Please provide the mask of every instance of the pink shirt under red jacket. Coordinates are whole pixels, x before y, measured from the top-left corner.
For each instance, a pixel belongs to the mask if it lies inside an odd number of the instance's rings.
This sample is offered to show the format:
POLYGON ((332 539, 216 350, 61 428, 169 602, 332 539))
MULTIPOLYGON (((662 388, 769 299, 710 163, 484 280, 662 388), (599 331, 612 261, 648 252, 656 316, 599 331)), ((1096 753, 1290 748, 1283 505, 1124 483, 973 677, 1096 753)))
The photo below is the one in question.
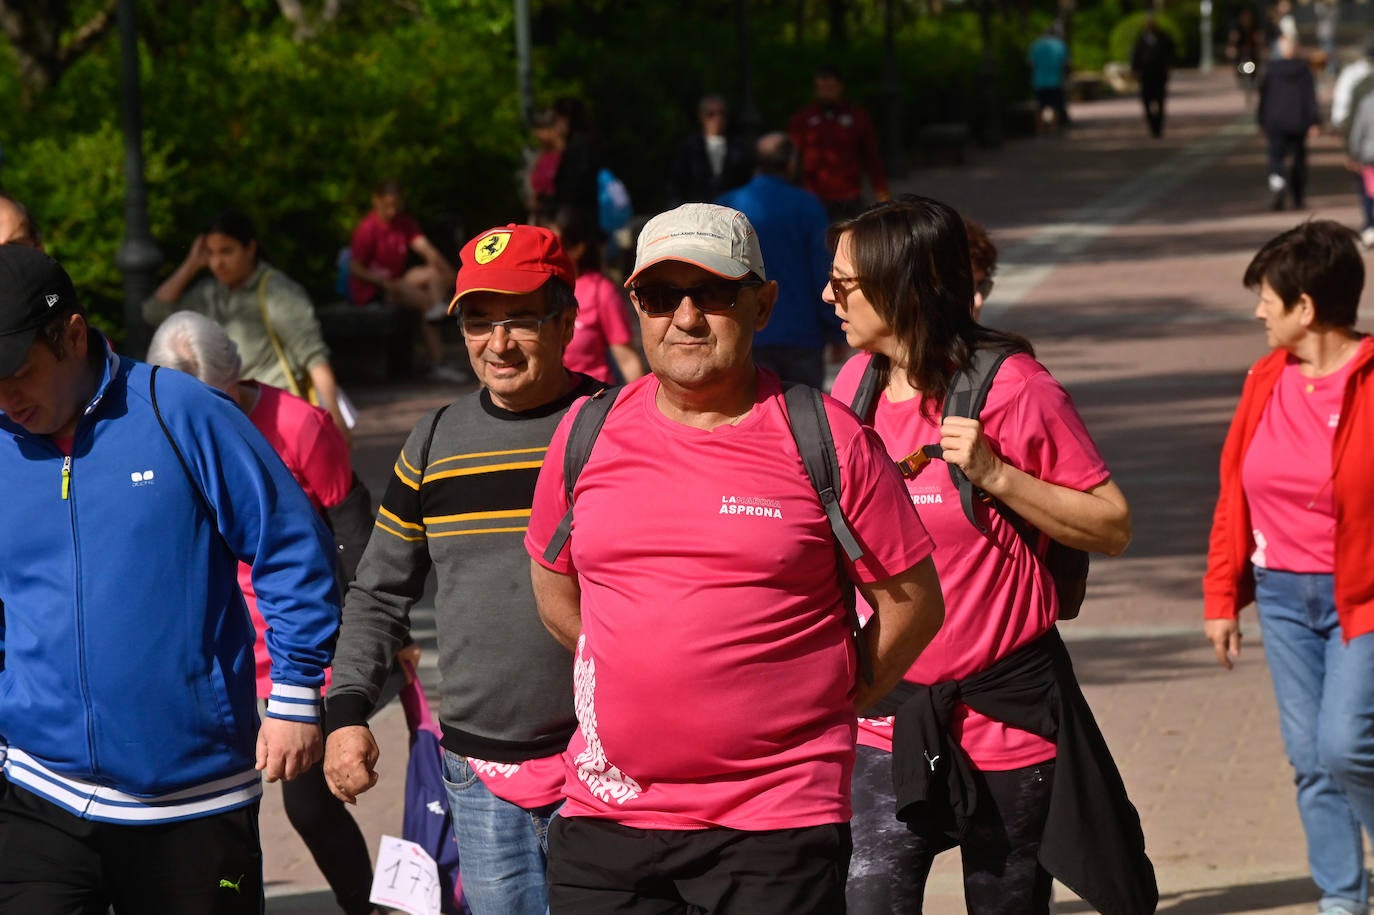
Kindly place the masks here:
MULTIPOLYGON (((1346 641, 1374 630, 1374 472, 1374 367, 1374 340, 1365 338, 1351 364, 1333 444, 1331 485, 1336 508, 1334 584, 1337 610, 1346 641)), ((1208 619, 1235 618, 1254 598, 1254 578, 1251 557, 1256 547, 1242 480, 1242 464, 1269 399, 1288 359, 1288 351, 1276 349, 1252 365, 1223 449, 1220 468, 1220 492, 1213 519, 1208 554, 1208 566, 1203 580, 1204 616, 1208 619)))

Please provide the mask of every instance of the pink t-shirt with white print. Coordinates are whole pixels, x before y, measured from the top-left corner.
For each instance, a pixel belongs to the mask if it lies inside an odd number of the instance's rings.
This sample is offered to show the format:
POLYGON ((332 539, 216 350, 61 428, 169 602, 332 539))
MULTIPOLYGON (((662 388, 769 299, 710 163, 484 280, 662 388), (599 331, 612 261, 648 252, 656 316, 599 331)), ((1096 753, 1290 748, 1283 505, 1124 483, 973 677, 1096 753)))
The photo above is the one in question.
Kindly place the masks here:
MULTIPOLYGON (((576 512, 571 542, 550 568, 580 579, 582 631, 575 660, 575 701, 579 724, 566 753, 565 816, 603 817, 636 828, 679 829, 718 827, 755 830, 801 827, 848 821, 855 740, 853 697, 857 669, 835 569, 833 536, 792 441, 777 376, 760 371, 757 404, 739 423, 705 431, 672 422, 654 404, 659 382, 651 375, 628 385, 618 399, 575 486, 576 512)), ((852 573, 864 581, 883 580, 911 569, 933 548, 881 443, 838 404, 826 402, 841 467, 842 507, 866 553, 852 573)), ((536 490, 525 546, 537 562, 566 508, 562 460, 569 428, 576 404, 553 437, 536 490)))
POLYGON ((561 753, 517 763, 505 763, 482 760, 474 757, 467 757, 467 761, 487 789, 496 796, 512 804, 528 809, 539 808, 553 803, 561 799, 565 773, 565 767, 561 753))
MULTIPOLYGON (((1048 631, 1059 615, 1050 575, 1007 521, 987 502, 974 507, 992 535, 984 538, 966 518, 945 461, 933 460, 906 482, 910 499, 935 544, 934 558, 945 599, 945 625, 905 676, 911 682, 929 685, 977 673, 1048 631)), ((1107 468, 1067 393, 1041 364, 1025 355, 1013 355, 1001 364, 981 415, 984 434, 1006 462, 1041 479, 1082 492, 1109 479, 1107 468)), ((1054 745, 1043 738, 988 718, 960 705, 950 728, 976 767, 990 772, 1025 767, 1055 756, 1054 745)), ((893 460, 902 459, 925 444, 939 442, 940 409, 931 418, 922 413, 919 398, 893 403, 882 394, 877 403, 873 424, 893 460)), ((861 353, 845 363, 833 387, 834 396, 848 404, 870 357, 861 353)), ((891 750, 891 721, 862 719, 859 742, 882 749, 891 750)))

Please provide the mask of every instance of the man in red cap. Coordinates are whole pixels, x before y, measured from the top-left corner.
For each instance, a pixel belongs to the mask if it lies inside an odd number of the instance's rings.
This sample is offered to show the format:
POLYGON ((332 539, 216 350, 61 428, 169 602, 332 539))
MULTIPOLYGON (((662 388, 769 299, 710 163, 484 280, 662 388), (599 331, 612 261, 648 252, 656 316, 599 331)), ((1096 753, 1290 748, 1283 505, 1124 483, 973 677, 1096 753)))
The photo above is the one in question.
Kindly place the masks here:
POLYGON ((544 913, 547 909, 545 878, 548 821, 561 803, 564 772, 560 756, 575 728, 571 655, 543 628, 535 605, 523 543, 538 473, 553 430, 573 400, 600 390, 601 383, 563 368, 562 355, 573 334, 576 309, 574 268, 553 232, 524 224, 485 231, 464 245, 451 310, 456 310, 480 390, 421 418, 404 445, 382 503, 374 532, 346 597, 328 704, 325 773, 333 793, 349 803, 375 783, 378 748, 366 724, 396 652, 410 631, 409 614, 432 566, 438 581, 435 605, 441 684, 440 716, 446 770, 465 897, 475 912, 544 913))

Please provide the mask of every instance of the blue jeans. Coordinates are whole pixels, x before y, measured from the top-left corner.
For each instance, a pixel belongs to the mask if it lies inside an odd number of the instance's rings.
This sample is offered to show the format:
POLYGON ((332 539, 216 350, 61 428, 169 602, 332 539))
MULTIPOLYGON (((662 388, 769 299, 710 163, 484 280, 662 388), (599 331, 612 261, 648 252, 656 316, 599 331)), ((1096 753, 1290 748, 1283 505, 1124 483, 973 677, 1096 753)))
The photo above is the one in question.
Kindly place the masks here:
POLYGON ((1360 914, 1368 910, 1368 879, 1364 869, 1361 826, 1374 833, 1374 672, 1374 632, 1344 643, 1335 608, 1333 578, 1330 574, 1304 574, 1256 569, 1257 605, 1288 758, 1295 771, 1298 807, 1306 836, 1310 871, 1323 896, 1319 908, 1340 904, 1360 914))
POLYGON ((466 903, 475 915, 546 915, 548 908, 546 879, 548 826, 561 803, 531 811, 497 797, 485 785, 463 756, 443 751, 446 784, 460 860, 460 874, 466 903))

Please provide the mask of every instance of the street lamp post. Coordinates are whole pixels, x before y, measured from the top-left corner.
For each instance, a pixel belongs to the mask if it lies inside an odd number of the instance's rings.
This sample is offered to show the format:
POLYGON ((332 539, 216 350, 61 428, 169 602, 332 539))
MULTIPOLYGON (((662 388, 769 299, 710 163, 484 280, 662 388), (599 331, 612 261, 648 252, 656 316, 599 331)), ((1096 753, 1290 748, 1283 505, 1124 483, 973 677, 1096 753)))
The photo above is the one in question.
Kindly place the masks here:
POLYGON ((981 139, 984 146, 991 148, 999 147, 1002 142, 1000 100, 997 83, 997 70, 993 39, 992 16, 994 0, 979 0, 979 13, 982 44, 982 58, 979 68, 979 80, 983 97, 983 127, 981 139))
POLYGON ((1213 7, 1212 0, 1200 0, 1200 70, 1204 73, 1211 73, 1214 65, 1212 18, 1213 7))
POLYGON ((895 47, 895 23, 894 0, 884 0, 884 69, 882 83, 882 93, 885 101, 886 127, 886 170, 891 177, 903 177, 907 172, 906 161, 903 151, 901 115, 901 94, 895 47))
POLYGON ((125 207, 125 235, 114 262, 123 275, 125 334, 125 350, 140 356, 146 348, 148 332, 141 316, 141 305, 155 290, 155 272, 162 261, 162 256, 151 235, 147 211, 147 193, 144 175, 141 130, 140 75, 135 0, 119 0, 117 12, 121 59, 121 103, 125 153, 126 196, 125 207))
POLYGON ((736 0, 735 6, 736 16, 736 30, 739 59, 739 77, 741 97, 741 108, 740 127, 743 134, 751 142, 759 136, 760 122, 752 73, 752 41, 746 0, 736 0))
POLYGON ((532 121, 533 111, 532 72, 532 57, 529 0, 514 0, 514 24, 517 59, 517 86, 522 123, 528 127, 532 121))

